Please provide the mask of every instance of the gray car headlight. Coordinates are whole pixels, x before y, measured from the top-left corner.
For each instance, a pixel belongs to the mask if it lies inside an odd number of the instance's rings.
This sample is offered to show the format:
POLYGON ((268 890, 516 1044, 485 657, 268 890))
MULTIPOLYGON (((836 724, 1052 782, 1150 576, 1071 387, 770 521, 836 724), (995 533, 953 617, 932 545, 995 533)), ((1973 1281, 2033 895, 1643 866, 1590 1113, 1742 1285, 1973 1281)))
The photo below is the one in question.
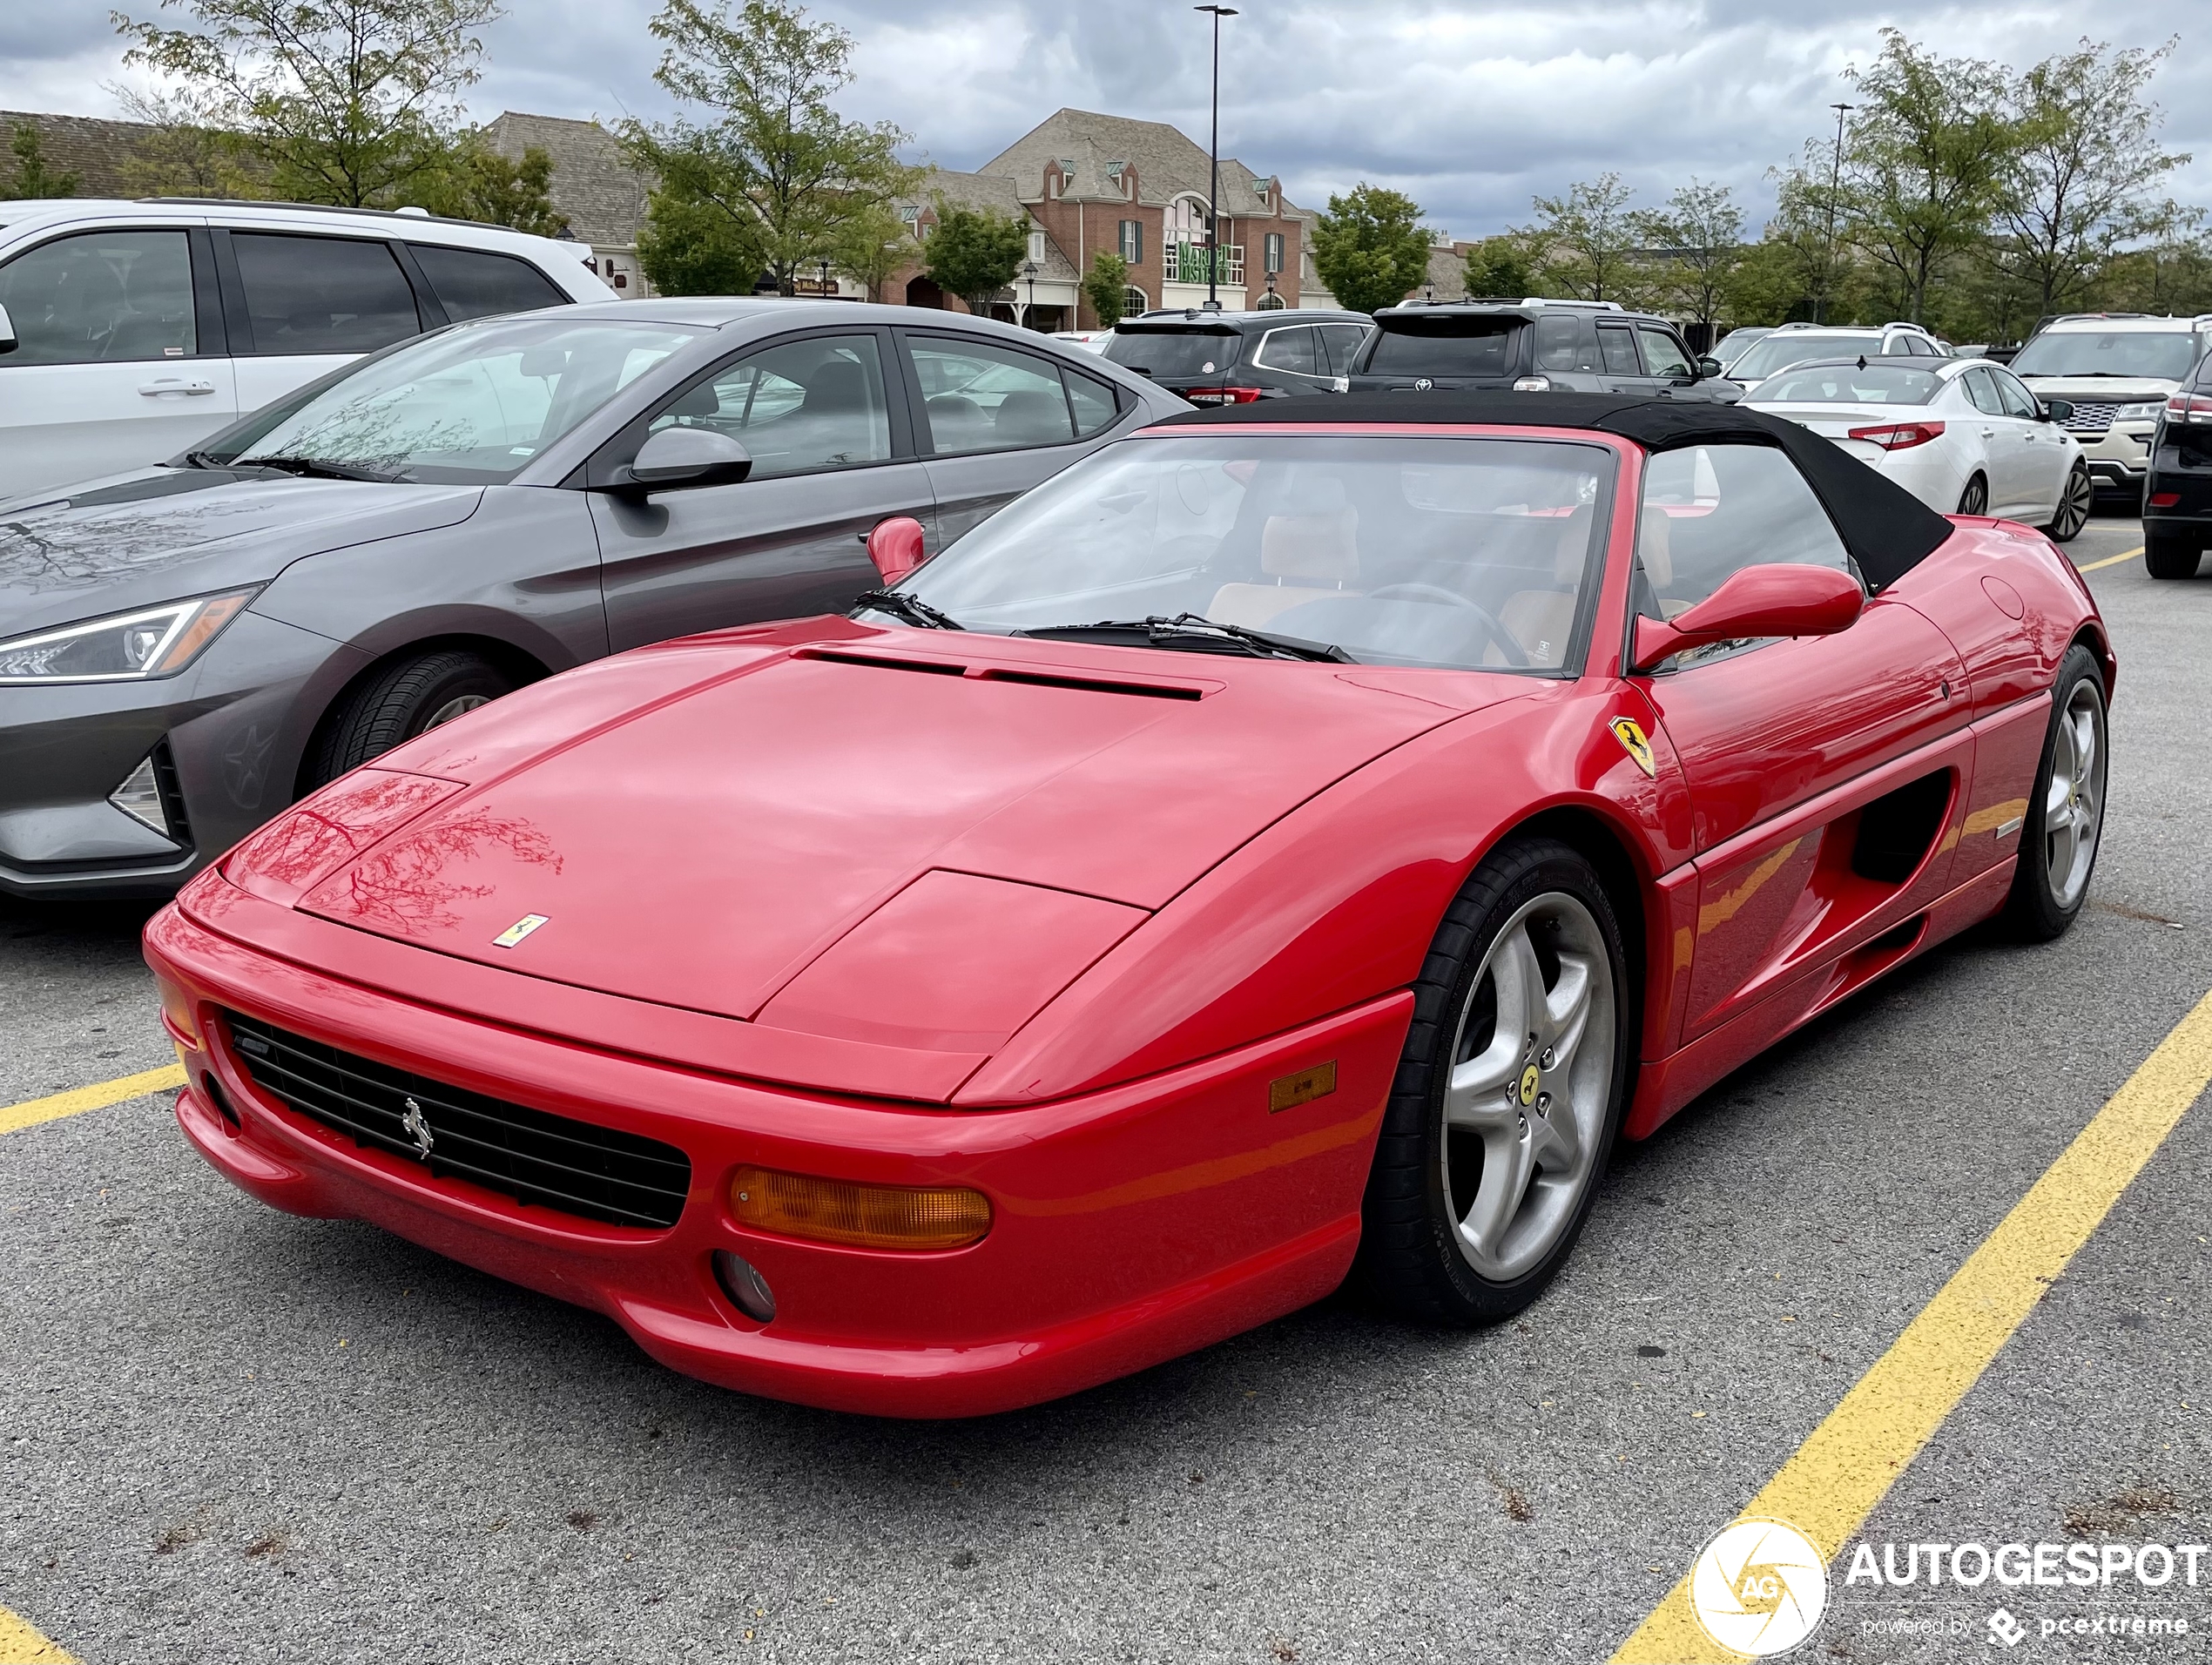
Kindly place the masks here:
POLYGON ((2134 403, 2121 406, 2114 411, 2113 420, 2121 421, 2156 420, 2164 409, 2164 402, 2161 401, 2134 403))
POLYGON ((258 587, 169 603, 0 642, 0 685, 140 680, 172 675, 186 668, 253 597, 258 587))

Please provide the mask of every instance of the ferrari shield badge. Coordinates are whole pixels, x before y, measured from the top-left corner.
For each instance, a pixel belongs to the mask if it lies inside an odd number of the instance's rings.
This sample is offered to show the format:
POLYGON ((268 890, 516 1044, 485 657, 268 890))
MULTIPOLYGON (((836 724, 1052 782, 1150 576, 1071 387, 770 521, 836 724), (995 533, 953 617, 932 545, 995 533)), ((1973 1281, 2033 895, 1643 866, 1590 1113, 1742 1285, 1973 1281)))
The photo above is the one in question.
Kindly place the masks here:
POLYGON ((507 948, 514 947, 547 921, 549 917, 529 913, 493 939, 493 945, 507 948))
POLYGON ((1612 720, 1609 726, 1612 733, 1640 770, 1649 778, 1656 778, 1656 763, 1650 745, 1639 724, 1631 718, 1619 717, 1612 720))

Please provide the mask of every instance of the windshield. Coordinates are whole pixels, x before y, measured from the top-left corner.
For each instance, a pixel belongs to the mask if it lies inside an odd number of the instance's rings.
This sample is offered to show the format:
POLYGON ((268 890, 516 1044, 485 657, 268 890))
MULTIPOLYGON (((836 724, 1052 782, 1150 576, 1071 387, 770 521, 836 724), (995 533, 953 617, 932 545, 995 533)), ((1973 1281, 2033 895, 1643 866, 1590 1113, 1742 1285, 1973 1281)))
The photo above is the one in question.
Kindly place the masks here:
POLYGON ((2024 346, 2010 365, 2014 374, 2025 376, 2109 376, 2179 381, 2187 378, 2201 350, 2198 337, 2187 330, 2167 331, 2045 332, 2024 346))
POLYGON ((1507 374, 1514 330, 1521 327, 1517 320, 1501 320, 1492 327, 1474 326, 1481 333, 1419 333, 1393 328, 1379 331, 1362 374, 1372 375, 1415 374, 1453 376, 1493 376, 1507 374))
POLYGON ((1730 366, 1730 375, 1736 380, 1758 380, 1800 361, 1878 351, 1879 337, 1861 334, 1777 332, 1755 343, 1730 366))
POLYGON ((208 453, 214 461, 247 464, 258 458, 301 459, 412 481, 496 484, 509 480, 542 450, 606 402, 617 391, 689 341, 695 332, 664 325, 536 316, 455 327, 364 364, 302 405, 281 408, 208 453))
POLYGON ((1109 361, 1161 380, 1188 380, 1224 372, 1237 361, 1243 340, 1238 334, 1211 331, 1140 329, 1116 332, 1109 339, 1104 355, 1109 361))
POLYGON ((1793 369, 1762 381, 1750 403, 1853 403, 1925 404, 1942 387, 1942 378, 1928 370, 1887 364, 1868 364, 1864 369, 1850 366, 1826 366, 1793 369))
POLYGON ((1002 632, 1184 615, 1340 648, 1354 660, 1395 664, 1548 671, 1565 664, 1595 548, 1602 548, 1615 466, 1608 448, 1571 442, 1199 433, 1120 441, 1014 502, 900 583, 898 590, 971 629, 1002 632))
POLYGON ((1754 327, 1730 331, 1717 342, 1711 354, 1725 366, 1739 357, 1750 347, 1773 333, 1770 328, 1754 327))

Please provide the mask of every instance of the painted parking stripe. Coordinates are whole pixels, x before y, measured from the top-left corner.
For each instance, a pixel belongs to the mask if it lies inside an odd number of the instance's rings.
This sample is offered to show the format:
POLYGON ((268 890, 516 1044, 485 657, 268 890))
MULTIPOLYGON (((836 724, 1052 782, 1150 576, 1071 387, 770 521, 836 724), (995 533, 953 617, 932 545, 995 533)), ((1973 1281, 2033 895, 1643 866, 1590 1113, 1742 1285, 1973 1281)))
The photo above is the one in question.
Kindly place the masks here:
POLYGON ((2080 566, 2076 570, 2084 573, 2092 572, 2134 560, 2143 554, 2143 546, 2138 546, 2122 553, 2080 566))
MULTIPOLYGON (((2170 1033, 1737 1518, 1780 1519, 1806 1533, 1831 1561, 1965 1396, 2212 1079, 2212 994, 2208 994, 2170 1033)), ((1727 1665, 1742 1658, 1709 1639, 1691 1612, 1686 1574, 1613 1656, 1614 1665, 1727 1665)))
POLYGON ((75 1658, 24 1621, 4 1608, 0 1608, 0 1665, 78 1665, 75 1658))
POLYGON ((29 1101, 0 1109, 0 1136, 44 1122, 184 1086, 185 1076, 180 1066, 173 1064, 105 1082, 29 1101))

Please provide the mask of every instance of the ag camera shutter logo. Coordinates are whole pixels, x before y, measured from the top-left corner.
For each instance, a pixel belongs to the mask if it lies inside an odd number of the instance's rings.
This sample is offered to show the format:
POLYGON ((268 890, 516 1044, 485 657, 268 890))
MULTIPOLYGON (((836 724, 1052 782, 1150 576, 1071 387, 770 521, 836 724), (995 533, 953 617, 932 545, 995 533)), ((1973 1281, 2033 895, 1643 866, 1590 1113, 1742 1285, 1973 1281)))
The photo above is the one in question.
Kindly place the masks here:
POLYGON ((1755 1659, 1778 1655, 1798 1647, 1816 1630, 1829 1600, 1825 1560, 1807 1536, 1785 1522, 1755 1518, 1737 1521, 1716 1536, 1702 1551, 1693 1567, 1689 1594, 1693 1614, 1709 1638, 1722 1648, 1755 1659))

